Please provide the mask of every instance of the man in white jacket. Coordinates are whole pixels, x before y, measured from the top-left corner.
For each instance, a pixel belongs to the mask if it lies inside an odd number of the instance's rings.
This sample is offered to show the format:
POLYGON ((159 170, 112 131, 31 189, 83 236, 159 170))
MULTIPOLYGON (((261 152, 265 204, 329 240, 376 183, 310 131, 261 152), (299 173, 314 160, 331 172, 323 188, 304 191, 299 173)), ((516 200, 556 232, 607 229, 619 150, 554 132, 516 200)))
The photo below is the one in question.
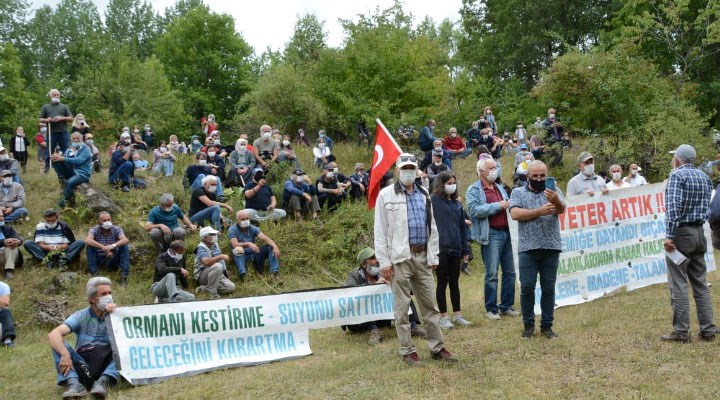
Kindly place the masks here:
POLYGON ((374 244, 376 257, 381 268, 381 275, 391 286, 394 297, 394 312, 396 329, 400 344, 400 351, 403 361, 413 366, 419 365, 420 361, 416 348, 412 340, 408 312, 413 290, 426 327, 428 343, 432 353, 432 358, 448 362, 458 362, 457 358, 445 349, 443 336, 439 326, 440 315, 434 292, 435 286, 432 270, 438 266, 439 241, 437 228, 434 220, 429 194, 425 189, 415 183, 418 169, 417 159, 413 154, 402 153, 396 163, 396 169, 399 176, 398 182, 381 190, 378 197, 375 209, 374 232, 374 244))

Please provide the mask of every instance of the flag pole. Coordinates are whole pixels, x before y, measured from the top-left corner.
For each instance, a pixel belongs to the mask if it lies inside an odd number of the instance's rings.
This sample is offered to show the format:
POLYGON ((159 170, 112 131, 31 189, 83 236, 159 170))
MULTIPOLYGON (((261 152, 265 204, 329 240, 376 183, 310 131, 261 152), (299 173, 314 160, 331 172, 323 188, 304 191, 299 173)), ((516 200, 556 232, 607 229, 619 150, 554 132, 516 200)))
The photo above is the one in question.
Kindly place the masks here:
POLYGON ((52 168, 52 156, 51 135, 51 124, 52 126, 51 118, 48 118, 47 129, 47 148, 49 163, 49 170, 53 169, 52 168))

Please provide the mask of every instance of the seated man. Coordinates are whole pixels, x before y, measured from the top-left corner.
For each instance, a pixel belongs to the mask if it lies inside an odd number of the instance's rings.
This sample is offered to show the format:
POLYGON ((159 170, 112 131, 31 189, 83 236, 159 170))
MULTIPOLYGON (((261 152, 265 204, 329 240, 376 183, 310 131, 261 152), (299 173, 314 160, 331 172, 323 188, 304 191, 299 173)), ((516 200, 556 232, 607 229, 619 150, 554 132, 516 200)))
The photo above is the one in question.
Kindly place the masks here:
MULTIPOLYGON (((196 153, 196 164, 187 166, 183 184, 184 183, 185 187, 190 187, 191 191, 199 188, 203 185, 202 181, 207 176, 218 176, 218 170, 217 166, 208 163, 206 154, 202 152, 196 153)), ((224 193, 222 183, 219 179, 218 181, 218 185, 216 194, 219 199, 224 199, 224 193)))
POLYGON ((279 263, 280 251, 275 242, 266 235, 257 227, 250 224, 250 210, 241 210, 236 214, 237 223, 230 227, 228 233, 236 267, 241 280, 244 280, 247 271, 246 266, 246 261, 253 261, 255 269, 259 274, 263 272, 265 258, 269 259, 270 271, 276 281, 279 279, 279 263), (256 244, 257 239, 263 240, 264 245, 260 246, 256 244))
POLYGON ((80 253, 86 244, 81 240, 76 240, 74 234, 69 226, 65 222, 59 221, 58 214, 54 209, 47 209, 43 214, 44 221, 36 225, 34 236, 34 241, 28 240, 24 241, 24 249, 39 261, 45 261, 45 267, 50 268, 57 267, 61 269, 65 268, 66 264, 79 258, 80 253))
POLYGON ((22 266, 23 262, 23 257, 20 248, 23 242, 12 226, 6 225, 1 214, 0 215, 0 266, 4 266, 4 279, 9 280, 13 278, 13 274, 15 269, 22 266))
POLYGON ((261 168, 255 168, 253 172, 252 180, 246 183, 244 194, 246 199, 246 209, 250 214, 250 218, 254 221, 258 221, 266 219, 271 220, 278 220, 286 217, 286 211, 281 208, 277 208, 276 199, 271 187, 264 178, 264 170, 261 168))
POLYGON ((10 308, 9 310, 11 290, 9 285, 4 282, 0 282, 0 345, 9 348, 14 347, 14 341, 16 338, 16 334, 14 326, 14 320, 10 308))
POLYGON ((316 182, 317 186, 319 207, 323 208, 327 204, 328 211, 334 211, 348 196, 345 190, 351 185, 350 181, 343 174, 341 177, 335 163, 331 162, 326 165, 321 176, 316 182))
POLYGON ((250 181, 254 167, 255 169, 256 162, 254 154, 248 147, 247 139, 241 138, 236 141, 235 148, 230 154, 229 160, 230 168, 227 181, 226 182, 226 186, 244 186, 246 182, 250 181))
POLYGON ((148 219, 145 224, 144 229, 149 232, 152 241, 158 253, 164 252, 172 241, 178 240, 183 241, 186 235, 185 227, 177 223, 180 219, 191 232, 197 228, 182 211, 180 207, 175 204, 173 195, 169 193, 162 194, 158 205, 151 209, 148 215, 148 219))
POLYGON ((222 253, 218 245, 218 232, 211 227, 205 227, 200 230, 200 242, 195 252, 194 276, 199 285, 196 290, 196 293, 207 293, 211 299, 219 299, 221 294, 232 293, 235 289, 235 285, 227 276, 226 262, 229 261, 229 256, 222 253))
POLYGON ((435 177, 441 172, 449 170, 448 166, 443 163, 442 159, 443 155, 443 151, 439 150, 433 149, 432 163, 427 167, 426 172, 430 184, 431 186, 435 177))
POLYGON ((203 224, 209 220, 215 227, 218 231, 222 231, 222 220, 221 207, 226 209, 231 213, 234 211, 230 205, 217 201, 217 197, 216 193, 219 185, 218 178, 212 175, 203 178, 202 183, 203 186, 193 191, 191 198, 189 213, 190 221, 195 224, 203 224))
POLYGON ((297 169, 293 171, 290 179, 286 181, 284 185, 282 207, 288 212, 293 211, 296 219, 302 219, 303 214, 312 213, 312 219, 317 219, 317 213, 320 209, 316 194, 316 190, 309 178, 302 170, 297 169))
POLYGON ((84 141, 86 145, 90 148, 92 155, 92 168, 95 173, 100 172, 101 168, 101 162, 99 154, 99 149, 95 146, 94 142, 94 138, 92 134, 88 133, 84 135, 84 141))
POLYGON ((168 250, 157 255, 155 262, 155 271, 151 288, 152 294, 157 297, 159 302, 166 303, 193 301, 196 297, 191 293, 184 291, 188 286, 187 278, 190 274, 185 268, 185 243, 181 240, 173 240, 170 244, 168 250))
POLYGON ((142 159, 142 158, 139 153, 135 152, 133 152, 132 157, 133 165, 136 170, 143 171, 147 170, 149 166, 149 162, 146 160, 142 159))
POLYGON ((357 163, 355 166, 355 173, 350 176, 350 180, 351 184, 350 194, 351 198, 362 198, 367 196, 367 191, 369 184, 369 175, 366 171, 363 163, 357 163))
POLYGON ((107 395, 107 386, 116 384, 119 377, 113 357, 107 325, 108 314, 113 312, 117 306, 113 303, 111 281, 104 277, 91 277, 86 284, 86 294, 90 306, 74 313, 47 335, 53 351, 53 357, 58 374, 57 379, 58 386, 67 386, 68 390, 62 394, 62 398, 80 398, 86 396, 89 388, 94 398, 104 399, 107 395), (75 334, 77 341, 75 350, 63 338, 71 333, 75 334))
POLYGON ((425 172, 428 166, 432 165, 432 160, 433 154, 437 154, 438 152, 442 152, 442 159, 443 163, 447 165, 448 169, 452 170, 452 156, 450 152, 444 148, 443 141, 440 139, 435 139, 433 143, 433 148, 426 152, 424 157, 421 162, 419 167, 421 171, 425 172))
POLYGON ((271 127, 267 125, 263 125, 260 129, 261 137, 257 139, 253 142, 254 153, 257 163, 266 170, 268 169, 270 164, 276 161, 279 156, 279 145, 272 137, 271 127))
POLYGON ((112 223, 111 216, 108 212, 103 211, 98 214, 97 221, 98 225, 90 229, 85 240, 88 266, 88 272, 94 276, 98 274, 98 267, 103 267, 109 270, 115 270, 120 266, 121 274, 121 278, 120 282, 121 286, 127 285, 130 265, 128 244, 129 240, 125 235, 123 229, 112 223))
POLYGON ((12 173, 13 181, 18 183, 20 182, 19 173, 19 165, 18 160, 10 157, 6 148, 2 147, 2 144, 0 144, 0 170, 8 170, 12 173))
MULTIPOLYGON (((357 262, 360 266, 352 270, 348 276, 345 286, 350 287, 362 286, 378 284, 387 284, 380 274, 380 267, 375 257, 375 253, 372 248, 366 247, 357 254, 357 262)), ((384 320, 370 321, 355 325, 346 325, 342 326, 343 330, 348 329, 352 332, 363 332, 370 331, 370 337, 368 341, 368 345, 378 345, 383 339, 379 327, 391 327, 392 319, 388 320, 384 320)), ((424 329, 419 324, 418 315, 413 302, 411 301, 411 308, 413 312, 409 317, 411 326, 411 335, 417 337, 424 337, 426 334, 424 329)))
POLYGON ((123 192, 130 192, 130 185, 134 176, 134 166, 132 157, 133 155, 132 146, 121 140, 116 148, 112 153, 109 165, 108 178, 110 185, 115 187, 120 186, 123 192))
POLYGON ((52 165, 60 180, 64 185, 63 197, 58 203, 58 207, 63 207, 69 202, 73 201, 74 192, 76 187, 84 183, 88 183, 90 179, 92 171, 92 156, 90 148, 82 142, 82 134, 78 132, 74 132, 71 136, 71 146, 66 150, 64 154, 59 153, 55 153, 51 155, 52 165))
POLYGON ((2 170, 0 173, 0 178, 2 181, 0 185, 0 210, 4 217, 5 222, 12 222, 22 218, 28 215, 28 211, 25 207, 25 191, 23 186, 19 183, 13 182, 13 176, 11 171, 7 170, 2 170))
POLYGON ((464 158, 471 153, 471 150, 466 147, 465 142, 462 138, 458 136, 457 130, 455 127, 451 127, 448 132, 448 135, 444 138, 443 142, 444 146, 454 159, 456 157, 464 158))

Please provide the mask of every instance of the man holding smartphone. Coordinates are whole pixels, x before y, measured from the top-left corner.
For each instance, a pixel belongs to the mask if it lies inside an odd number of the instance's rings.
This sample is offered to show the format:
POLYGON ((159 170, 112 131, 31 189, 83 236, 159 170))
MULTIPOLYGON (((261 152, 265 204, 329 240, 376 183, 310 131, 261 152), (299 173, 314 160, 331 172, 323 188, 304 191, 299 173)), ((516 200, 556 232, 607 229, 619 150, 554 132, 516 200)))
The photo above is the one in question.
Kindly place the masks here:
POLYGON ((528 185, 519 187, 512 191, 509 205, 511 217, 518 222, 518 239, 519 273, 521 292, 520 298, 524 330, 521 337, 525 339, 533 338, 535 327, 535 288, 539 274, 541 293, 540 305, 541 311, 540 333, 548 339, 555 339, 558 335, 551 329, 554 321, 555 287, 560 254, 562 247, 558 215, 565 211, 565 205, 562 193, 559 189, 551 190, 547 187, 547 166, 541 161, 532 161, 528 167, 528 185))

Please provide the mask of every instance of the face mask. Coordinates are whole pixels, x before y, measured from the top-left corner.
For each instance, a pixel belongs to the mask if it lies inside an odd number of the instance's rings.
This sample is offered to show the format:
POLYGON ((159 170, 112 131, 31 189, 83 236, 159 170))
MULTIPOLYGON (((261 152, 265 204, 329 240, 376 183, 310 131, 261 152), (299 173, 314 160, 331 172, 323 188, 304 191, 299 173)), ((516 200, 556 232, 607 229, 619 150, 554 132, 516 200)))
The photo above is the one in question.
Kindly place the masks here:
POLYGON ((325 134, 319 134, 320 139, 321 138, 324 138, 325 136, 325 134))
POLYGON ((594 164, 589 164, 591 165, 585 165, 583 168, 583 174, 589 177, 593 175, 594 173, 594 164))
POLYGON ((172 257, 173 258, 177 261, 181 261, 184 256, 184 254, 173 254, 172 257))
POLYGON ((213 144, 216 146, 221 145, 221 141, 219 140, 214 140, 213 144))
POLYGON ((200 141, 196 139, 194 141, 193 139, 193 144, 195 145, 199 145, 200 143, 200 141))
POLYGON ((87 140, 86 143, 87 145, 91 145, 95 142, 92 140, 87 140))
POLYGON ((298 135, 301 137, 304 137, 305 134, 302 132, 298 135))
POLYGON ((531 189, 535 192, 542 192, 544 191, 546 187, 545 180, 538 180, 528 179, 528 184, 531 189))
POLYGON ((98 308, 105 312, 107 305, 114 303, 112 297, 109 293, 108 295, 103 296, 98 299, 98 308))
POLYGON ((113 225, 111 221, 106 221, 102 223, 102 228, 108 230, 106 229, 110 229, 112 226, 113 225))
POLYGON ((2 184, 6 186, 10 186, 12 183, 13 182, 12 177, 3 177, 2 180, 2 184))
POLYGON ((216 152, 208 152, 208 157, 214 158, 216 154, 216 152))
POLYGON ((331 179, 334 178, 334 173, 332 172, 327 172, 326 175, 326 177, 331 178, 331 179))
POLYGON ((168 212, 169 212, 173 211, 174 207, 174 205, 167 207, 162 207, 163 211, 168 212))
POLYGON ((54 104, 59 104, 60 100, 59 98, 51 98, 51 103, 54 104))
POLYGON ((283 140, 282 144, 284 145, 282 146, 288 146, 290 145, 290 141, 288 140, 283 140))
POLYGON ((482 135, 482 139, 485 140, 489 139, 488 138, 488 135, 482 135))
POLYGON ((48 229, 55 229, 57 226, 58 225, 57 222, 51 224, 47 223, 45 224, 48 229))
POLYGON ((412 169, 408 170, 401 170, 399 174, 399 179, 402 184, 406 186, 413 184, 416 178, 416 171, 415 169, 412 169))
POLYGON ((208 192, 213 193, 215 193, 217 190, 217 185, 211 185, 209 186, 208 187, 208 192))
POLYGON ((484 117, 483 119, 482 117, 479 121, 480 123, 484 123, 485 121, 484 117))
POLYGON ((242 228, 246 228, 249 227, 250 223, 250 221, 248 220, 244 220, 239 222, 239 226, 242 228))
POLYGON ((267 140, 271 138, 271 133, 269 132, 263 132, 262 134, 262 138, 265 140, 267 140))
POLYGON ((323 149, 325 145, 324 143, 319 143, 318 146, 319 149, 323 149))
POLYGON ((456 184, 448 184, 444 186, 444 190, 447 195, 451 195, 456 192, 457 186, 456 184))
POLYGON ((198 161, 198 165, 202 166, 206 166, 207 164, 207 160, 203 159, 201 159, 198 161))
POLYGON ((83 142, 72 142, 71 145, 73 148, 77 148, 81 147, 82 143, 83 142))
POLYGON ((490 182, 495 182, 498 176, 498 172, 496 168, 495 170, 488 171, 488 175, 487 177, 490 182))
POLYGON ((619 172, 613 172, 612 174, 613 180, 617 181, 621 179, 621 173, 619 172))
POLYGON ((378 276, 380 272, 380 266, 376 263, 374 264, 370 264, 366 266, 366 269, 369 274, 373 276, 378 276))
POLYGON ((301 176, 297 176, 295 179, 296 182, 298 183, 302 183, 303 181, 303 177, 301 176))
POLYGON ((436 146, 438 147, 434 147, 434 149, 438 150, 442 150, 442 147, 440 146, 436 146))
POLYGON ((40 130, 41 133, 45 133, 47 132, 47 128, 46 127, 42 127, 40 130))
POLYGON ((218 241, 218 236, 216 235, 214 235, 209 237, 211 243, 217 243, 218 241))
POLYGON ((85 121, 83 120, 78 120, 78 124, 82 124, 81 125, 85 123, 85 121))
POLYGON ((451 136, 453 138, 457 137, 457 133, 452 133, 451 136))
POLYGON ((10 158, 9 157, 8 155, 0 155, 0 161, 6 161, 10 158))
POLYGON ((637 176, 639 171, 634 169, 632 171, 631 169, 631 173, 633 176, 637 176))
POLYGON ((161 146, 160 149, 161 152, 163 153, 167 152, 168 148, 164 146, 161 146))
POLYGON ((440 167, 438 166, 442 165, 442 161, 438 162, 435 162, 433 163, 434 165, 440 167))

